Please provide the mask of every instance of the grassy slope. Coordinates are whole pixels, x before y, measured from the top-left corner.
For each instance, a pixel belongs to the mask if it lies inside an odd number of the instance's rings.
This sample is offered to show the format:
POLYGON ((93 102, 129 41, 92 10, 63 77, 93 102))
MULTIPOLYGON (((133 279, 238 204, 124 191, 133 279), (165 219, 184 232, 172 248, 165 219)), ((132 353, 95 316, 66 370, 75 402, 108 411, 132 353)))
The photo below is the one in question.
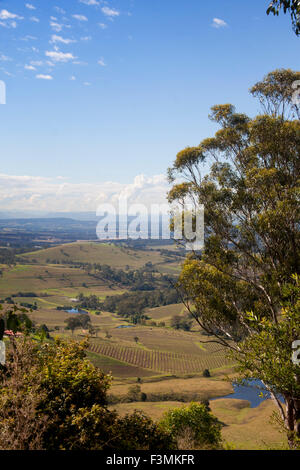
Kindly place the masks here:
MULTIPOLYGON (((270 422, 270 417, 275 410, 275 405, 269 400, 262 403, 258 408, 252 409, 249 406, 249 402, 241 400, 223 399, 211 401, 210 405, 213 413, 225 424, 222 430, 222 435, 224 440, 232 445, 235 449, 248 450, 277 449, 283 448, 286 444, 285 438, 270 422)), ((120 404, 110 407, 115 409, 122 415, 132 412, 136 409, 140 409, 156 420, 160 419, 165 412, 172 408, 183 406, 180 402, 147 402, 143 403, 138 403, 120 404)))
MULTIPOLYGON (((142 392, 149 394, 154 394, 179 393, 186 396, 196 394, 198 395, 197 399, 200 400, 209 399, 230 394, 234 391, 230 383, 218 378, 209 379, 201 377, 193 377, 191 378, 170 378, 166 380, 142 383, 141 388, 142 392)), ((112 386, 111 392, 116 395, 125 395, 128 390, 128 385, 122 384, 117 384, 112 386)))
POLYGON ((169 305, 146 310, 146 314, 152 319, 159 322, 163 321, 165 322, 170 321, 173 316, 175 315, 179 315, 184 314, 185 310, 185 309, 183 304, 171 304, 173 305, 169 305))
POLYGON ((155 264, 164 262, 165 258, 157 251, 135 251, 129 248, 118 246, 108 243, 77 242, 77 243, 68 244, 22 255, 22 259, 27 259, 31 262, 35 262, 39 264, 46 264, 56 260, 60 262, 77 262, 106 264, 114 268, 123 268, 128 265, 131 268, 139 268, 143 266, 148 262, 155 264))

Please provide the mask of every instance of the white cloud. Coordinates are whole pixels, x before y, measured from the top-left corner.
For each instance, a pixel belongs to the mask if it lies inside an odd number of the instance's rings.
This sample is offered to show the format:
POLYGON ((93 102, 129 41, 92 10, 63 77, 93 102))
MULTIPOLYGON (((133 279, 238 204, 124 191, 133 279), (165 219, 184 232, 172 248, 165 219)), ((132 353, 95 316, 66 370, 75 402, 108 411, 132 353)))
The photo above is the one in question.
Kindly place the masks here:
POLYGON ((23 67, 27 70, 35 71, 36 69, 37 68, 32 65, 26 65, 23 67))
POLYGON ((10 61, 13 60, 9 57, 3 54, 0 54, 0 61, 10 61))
POLYGON ((18 19, 22 19, 24 18, 16 14, 10 12, 4 9, 0 11, 0 20, 18 19))
POLYGON ((76 15, 72 15, 73 18, 79 21, 88 21, 88 18, 86 16, 82 15, 74 14, 76 15))
POLYGON ((68 61, 76 59, 76 57, 74 57, 72 53, 65 53, 58 51, 47 51, 46 50, 45 55, 55 62, 68 62, 68 61))
POLYGON ((50 42, 51 43, 58 43, 69 44, 77 42, 75 41, 77 40, 67 39, 69 38, 64 38, 60 36, 56 35, 52 35, 50 42))
POLYGON ((23 20, 24 18, 14 13, 12 13, 5 9, 2 9, 0 12, 0 26, 7 28, 11 28, 15 29, 17 27, 17 23, 16 20, 23 20))
POLYGON ((218 18, 214 18, 213 21, 212 26, 216 28, 220 28, 228 26, 226 22, 223 20, 218 18))
POLYGON ((64 26, 63 24, 58 23, 54 21, 50 21, 50 27, 56 32, 61 32, 64 26))
POLYGON ((40 19, 34 16, 32 17, 30 17, 30 21, 37 23, 41 22, 40 21, 40 19))
POLYGON ((132 183, 126 184, 110 181, 91 184, 85 183, 70 183, 59 178, 51 178, 27 176, 17 176, 0 174, 0 210, 19 210, 21 206, 23 210, 44 211, 74 211, 78 212, 83 211, 96 211, 99 205, 103 203, 109 203, 117 206, 120 195, 124 196, 128 198, 128 204, 145 204, 148 208, 152 204, 165 204, 168 185, 165 175, 157 175, 152 177, 148 177, 144 175, 138 175, 132 183))
POLYGON ((25 4, 27 5, 25 5, 27 9, 34 10, 36 10, 36 7, 34 5, 27 3, 25 4))
POLYGON ((54 9, 59 13, 63 15, 66 14, 66 11, 61 8, 62 7, 55 6, 54 9))
POLYGON ((106 66, 106 63, 105 63, 103 58, 102 57, 99 61, 98 59, 98 64, 104 67, 106 66))
POLYGON ((103 6, 105 7, 101 7, 103 8, 101 9, 104 14, 105 15, 111 17, 116 17, 120 15, 120 12, 112 8, 110 8, 106 6, 103 6))
POLYGON ((24 41, 37 40, 37 37, 31 36, 32 35, 27 35, 20 40, 24 41))
POLYGON ((30 61, 30 64, 34 66, 41 66, 43 65, 43 61, 30 61))
POLYGON ((107 25, 103 23, 100 23, 98 24, 101 29, 106 29, 107 27, 107 25))
POLYGON ((92 6, 96 6, 100 5, 100 2, 96 0, 79 0, 79 3, 82 3, 86 5, 92 6))
POLYGON ((36 76, 37 79, 47 80, 51 80, 54 78, 51 75, 39 74, 37 75, 36 76))

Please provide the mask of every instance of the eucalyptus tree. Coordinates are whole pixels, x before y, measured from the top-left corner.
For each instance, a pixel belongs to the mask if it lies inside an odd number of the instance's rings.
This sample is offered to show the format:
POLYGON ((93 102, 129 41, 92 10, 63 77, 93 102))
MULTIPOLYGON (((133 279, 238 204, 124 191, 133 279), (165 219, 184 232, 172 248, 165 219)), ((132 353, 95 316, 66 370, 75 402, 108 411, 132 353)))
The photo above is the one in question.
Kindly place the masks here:
POLYGON ((169 170, 169 179, 173 186, 169 193, 169 202, 183 202, 187 199, 194 201, 196 208, 204 204, 205 222, 205 246, 202 252, 194 252, 187 256, 178 283, 185 305, 206 333, 214 336, 211 340, 226 346, 235 357, 242 377, 261 379, 277 405, 292 447, 300 436, 300 368, 292 359, 294 341, 300 338, 300 319, 299 284, 300 266, 300 111, 299 100, 295 99, 295 85, 300 79, 300 73, 289 70, 276 70, 268 75, 251 89, 251 94, 259 100, 262 109, 259 115, 252 117, 237 112, 232 104, 213 106, 210 118, 220 126, 214 137, 203 140, 198 147, 188 147, 179 152, 173 166, 169 170), (210 171, 203 178, 201 174, 203 164, 210 165, 210 171), (278 399, 279 394, 284 395, 285 407, 278 399), (269 344, 269 352, 263 346, 269 344))
POLYGON ((298 37, 300 34, 300 0, 272 0, 269 5, 267 12, 268 14, 272 13, 277 17, 282 9, 285 14, 290 13, 293 26, 295 32, 298 37))

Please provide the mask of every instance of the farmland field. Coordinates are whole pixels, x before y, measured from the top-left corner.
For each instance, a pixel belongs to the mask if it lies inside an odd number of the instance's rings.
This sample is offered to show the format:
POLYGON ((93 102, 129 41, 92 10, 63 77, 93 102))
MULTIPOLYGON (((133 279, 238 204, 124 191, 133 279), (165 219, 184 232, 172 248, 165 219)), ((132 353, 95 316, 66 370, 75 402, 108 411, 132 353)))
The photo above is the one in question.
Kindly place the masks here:
MULTIPOLYGON (((144 324, 135 325, 115 312, 88 310, 94 332, 89 338, 88 359, 97 367, 113 376, 112 386, 109 393, 118 400, 127 396, 130 386, 139 383, 142 391, 150 400, 145 403, 122 403, 114 406, 120 414, 140 408, 157 420, 167 409, 183 404, 174 401, 208 400, 229 395, 232 391, 231 381, 223 379, 233 374, 232 364, 222 347, 208 342, 208 338, 202 334, 199 326, 194 323, 190 332, 175 330, 170 327, 172 316, 187 314, 184 304, 180 303, 144 309, 147 319, 144 324), (211 378, 204 378, 203 373, 208 368, 211 378)), ((108 297, 130 292, 130 287, 93 276, 93 272, 84 268, 83 264, 97 263, 126 271, 139 269, 151 262, 156 276, 157 272, 174 276, 180 272, 180 258, 170 258, 163 250, 138 250, 109 243, 105 244, 85 242, 76 242, 18 256, 19 263, 14 266, 1 265, 0 298, 4 299, 12 296, 15 303, 35 304, 36 310, 27 313, 36 326, 47 325, 52 338, 57 337, 79 341, 87 337, 88 331, 78 329, 73 333, 65 327, 70 314, 59 309, 63 306, 76 307, 79 294, 86 296, 94 295, 102 302, 108 297)), ((256 410, 250 410, 247 403, 223 399, 211 402, 211 408, 226 425, 223 429, 223 438, 240 448, 258 448, 262 445, 260 435, 255 433, 256 426, 265 426, 267 444, 277 446, 283 441, 267 422, 267 415, 274 409, 268 401, 256 410)))
POLYGON ((172 316, 177 315, 183 314, 185 311, 184 305, 182 304, 171 304, 173 305, 169 305, 146 310, 146 314, 152 319, 156 321, 168 321, 170 320, 172 316))
POLYGON ((124 379, 142 377, 140 378, 150 377, 153 375, 152 371, 147 370, 139 367, 129 365, 115 359, 105 356, 98 354, 93 353, 89 351, 88 354, 88 358, 92 361, 94 365, 98 367, 105 372, 119 379, 124 379))
POLYGON ((198 355, 184 354, 176 352, 166 352, 158 350, 147 350, 140 348, 122 346, 106 342, 92 342, 90 346, 90 351, 119 360, 128 364, 151 370, 155 372, 177 374, 185 374, 198 373, 202 372, 206 369, 215 369, 230 365, 230 361, 226 360, 225 355, 223 350, 216 351, 210 350, 202 353, 200 349, 198 355))
MULTIPOLYGON (((58 309, 62 306, 75 306, 78 295, 82 293, 86 296, 94 295, 102 302, 108 296, 119 295, 127 291, 122 286, 95 277, 79 263, 92 263, 107 264, 112 267, 123 269, 139 269, 151 261, 151 266, 161 272, 167 271, 178 272, 179 266, 178 258, 171 259, 163 246, 159 249, 137 250, 124 246, 111 243, 77 242, 23 254, 18 257, 20 264, 13 266, 4 266, 0 280, 0 298, 7 298, 13 295, 15 302, 36 305, 37 309, 28 314, 36 325, 46 324, 53 335, 60 335, 67 338, 81 339, 85 334, 77 330, 73 336, 66 328, 66 321, 71 315, 58 309)), ((113 313, 102 311, 100 315, 89 309, 92 325, 97 328, 97 337, 91 338, 90 353, 94 363, 108 370, 112 369, 116 377, 152 376, 168 374, 200 374, 205 369, 219 369, 229 364, 223 351, 209 344, 204 345, 199 342, 205 339, 195 327, 193 332, 174 331, 169 327, 172 316, 184 314, 185 310, 182 304, 174 304, 146 310, 146 314, 152 321, 165 322, 166 328, 160 328, 138 325, 133 328, 118 328, 122 326, 129 326, 123 318, 113 313)))
POLYGON ((148 262, 152 262, 152 264, 165 263, 165 257, 155 250, 151 251, 143 250, 134 250, 128 247, 115 245, 111 243, 99 243, 84 242, 80 243, 74 243, 42 250, 36 252, 23 254, 20 257, 31 262, 41 264, 70 263, 78 262, 85 263, 95 263, 106 264, 114 268, 123 268, 128 265, 131 268, 139 268, 143 266, 148 262))

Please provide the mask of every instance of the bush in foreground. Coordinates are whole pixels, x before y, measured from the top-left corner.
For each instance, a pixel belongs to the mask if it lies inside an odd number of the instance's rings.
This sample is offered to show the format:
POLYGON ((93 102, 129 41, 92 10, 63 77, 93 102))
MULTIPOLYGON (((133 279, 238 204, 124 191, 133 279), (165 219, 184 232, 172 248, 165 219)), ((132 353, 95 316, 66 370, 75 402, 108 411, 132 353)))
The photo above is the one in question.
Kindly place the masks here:
POLYGON ((208 407, 204 404, 192 402, 190 405, 170 410, 166 412, 160 423, 162 429, 173 436, 177 441, 178 447, 185 450, 192 449, 220 449, 222 440, 221 435, 221 423, 210 412, 208 407))
POLYGON ((159 427, 148 417, 138 412, 121 418, 107 407, 107 391, 110 385, 111 378, 92 365, 86 358, 85 352, 86 344, 58 341, 51 343, 35 341, 26 335, 20 339, 11 338, 7 358, 6 366, 0 369, 0 449, 5 450, 102 450, 106 449, 123 450, 166 450, 174 448, 174 442, 169 432, 159 427))

